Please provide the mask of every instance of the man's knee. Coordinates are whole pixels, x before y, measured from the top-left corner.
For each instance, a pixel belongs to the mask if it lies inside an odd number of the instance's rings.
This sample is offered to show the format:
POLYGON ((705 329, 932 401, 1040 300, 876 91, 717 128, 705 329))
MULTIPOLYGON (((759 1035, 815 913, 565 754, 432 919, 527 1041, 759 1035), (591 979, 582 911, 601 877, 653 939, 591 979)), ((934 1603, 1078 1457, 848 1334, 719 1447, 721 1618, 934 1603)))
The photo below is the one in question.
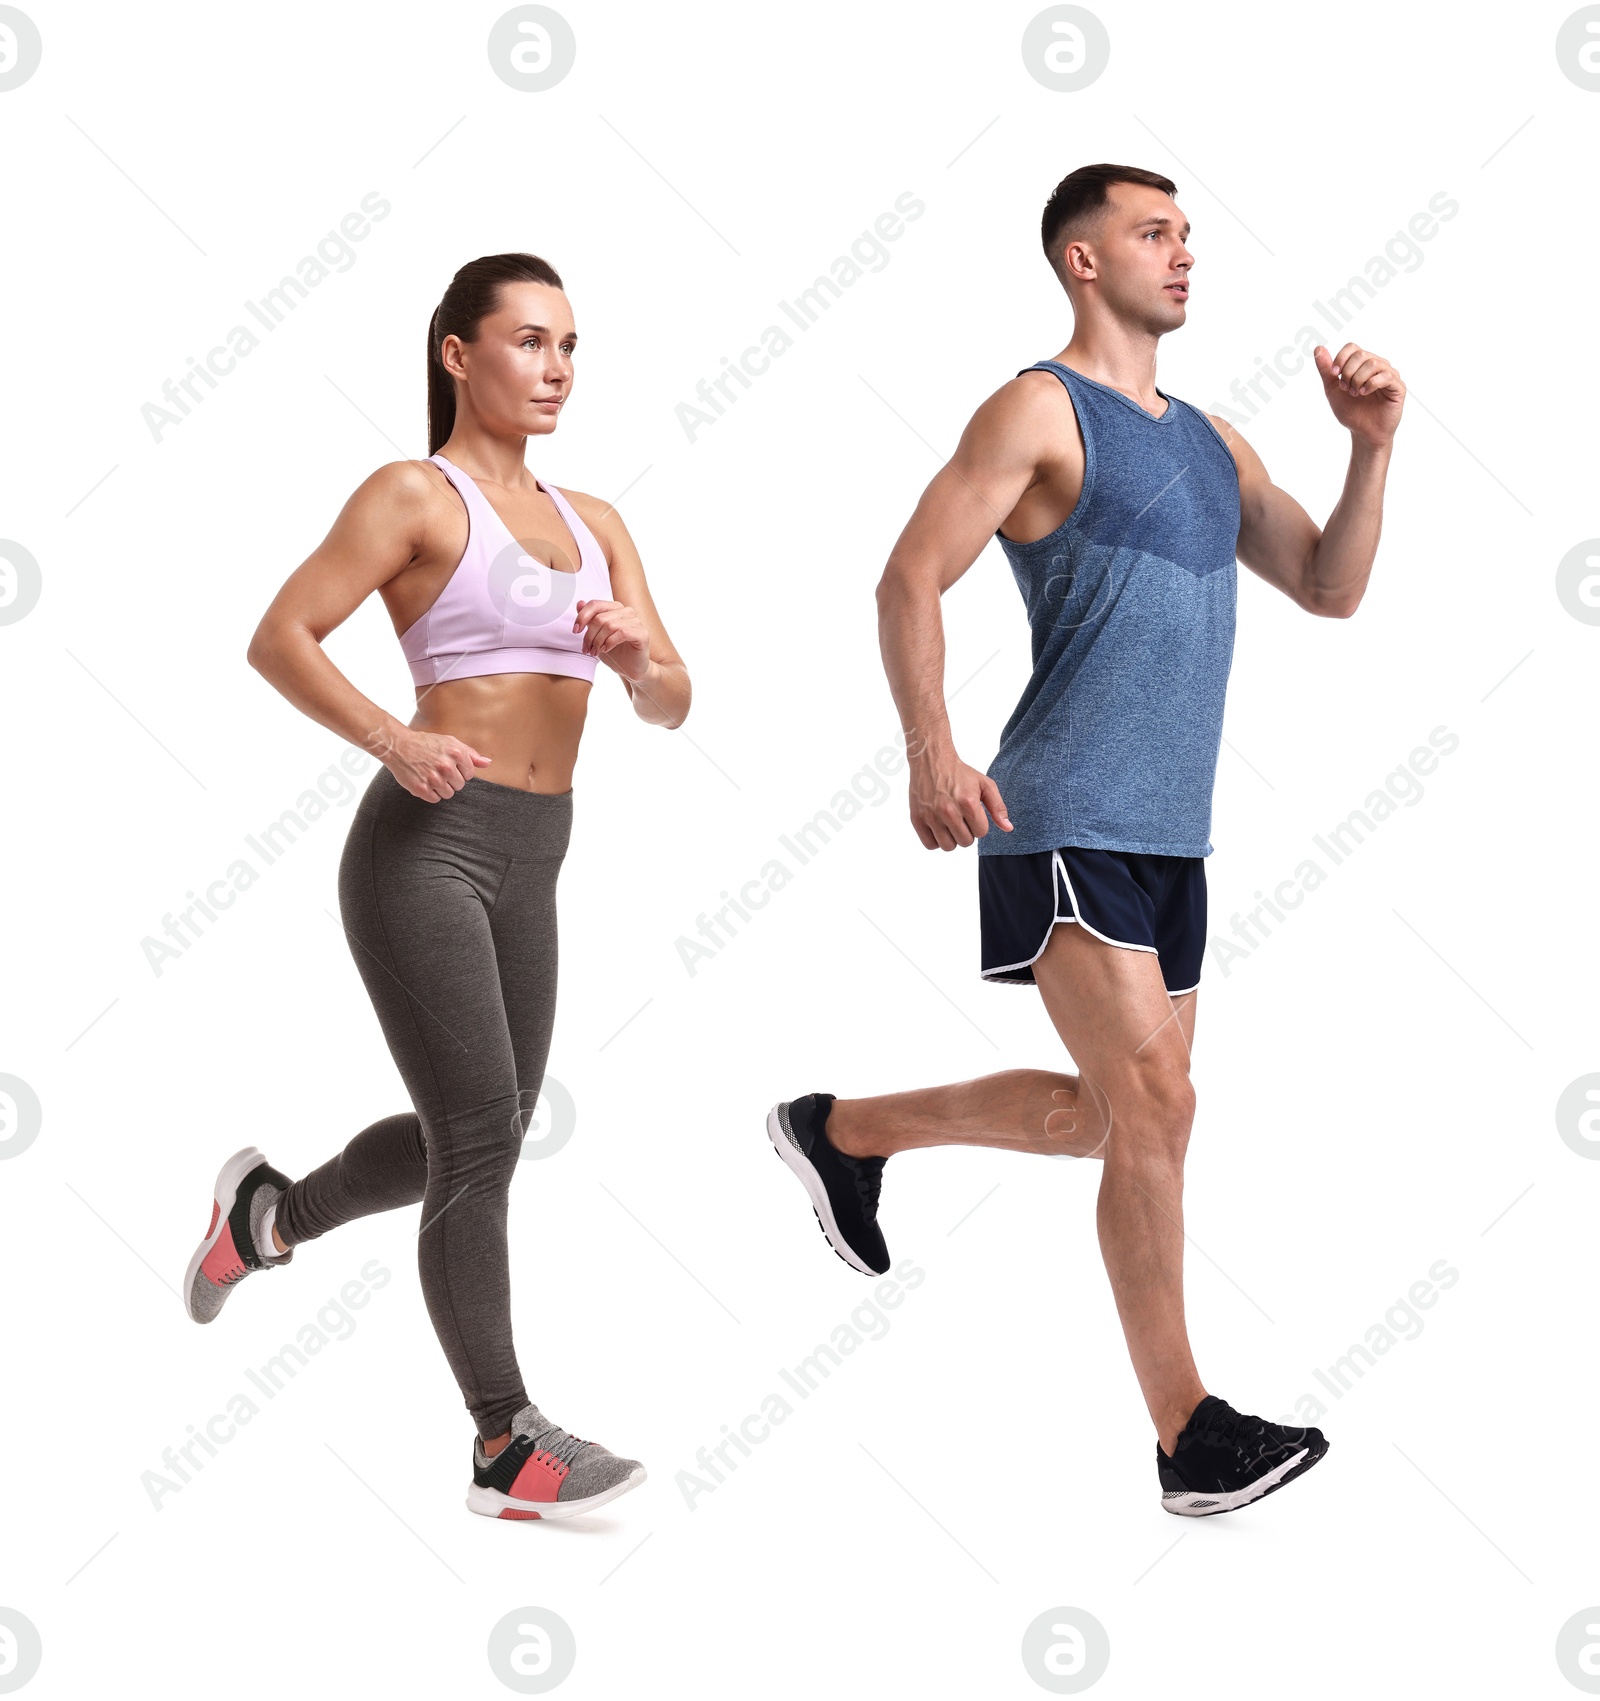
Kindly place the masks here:
POLYGON ((1121 1132, 1126 1149, 1152 1150, 1181 1158, 1186 1149, 1195 1114, 1196 1098, 1191 1078, 1182 1062, 1164 1058, 1138 1063, 1123 1072, 1108 1087, 1112 1119, 1112 1146, 1121 1132))

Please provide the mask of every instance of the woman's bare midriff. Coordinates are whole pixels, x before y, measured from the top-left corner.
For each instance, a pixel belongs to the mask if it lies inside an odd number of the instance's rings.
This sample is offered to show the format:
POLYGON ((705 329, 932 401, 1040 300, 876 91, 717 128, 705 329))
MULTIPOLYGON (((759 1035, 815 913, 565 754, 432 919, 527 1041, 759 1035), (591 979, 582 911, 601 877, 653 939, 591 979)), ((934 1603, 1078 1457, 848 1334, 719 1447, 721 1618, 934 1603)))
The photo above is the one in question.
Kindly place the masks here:
POLYGON ((570 790, 591 687, 590 681, 550 674, 518 673, 477 676, 419 688, 417 712, 410 723, 412 729, 455 737, 491 759, 490 765, 473 767, 473 778, 536 792, 558 793, 570 790))

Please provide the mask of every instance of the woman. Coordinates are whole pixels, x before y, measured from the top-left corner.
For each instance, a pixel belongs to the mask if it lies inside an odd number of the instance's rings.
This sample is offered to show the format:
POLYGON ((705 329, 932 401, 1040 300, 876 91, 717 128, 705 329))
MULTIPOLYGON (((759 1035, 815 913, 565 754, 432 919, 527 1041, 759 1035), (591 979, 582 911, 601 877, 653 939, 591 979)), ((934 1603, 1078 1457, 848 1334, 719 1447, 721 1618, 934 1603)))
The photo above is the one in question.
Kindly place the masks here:
POLYGON ((609 504, 539 482, 523 465, 527 439, 551 434, 573 385, 576 330, 559 275, 531 254, 481 257, 457 272, 429 324, 427 360, 430 459, 386 464, 356 489, 323 542, 283 585, 254 634, 247 658, 297 709, 382 761, 355 811, 339 868, 339 901, 348 941, 414 1108, 372 1124, 329 1161, 293 1183, 252 1146, 233 1156, 218 1175, 210 1230, 191 1260, 184 1289, 190 1316, 208 1323, 243 1276, 289 1262, 294 1247, 358 1216, 422 1202, 418 1265, 429 1314, 478 1430, 468 1508, 502 1518, 566 1517, 591 1510, 644 1480, 645 1468, 552 1424, 527 1397, 512 1344, 506 1226, 508 1190, 547 1063, 557 974, 555 885, 571 828, 573 771, 596 666, 618 674, 640 719, 671 729, 685 719, 691 694, 685 667, 660 622, 629 532, 609 504), (376 589, 385 601, 416 683, 417 711, 406 725, 368 700, 329 660, 320 643, 376 589))

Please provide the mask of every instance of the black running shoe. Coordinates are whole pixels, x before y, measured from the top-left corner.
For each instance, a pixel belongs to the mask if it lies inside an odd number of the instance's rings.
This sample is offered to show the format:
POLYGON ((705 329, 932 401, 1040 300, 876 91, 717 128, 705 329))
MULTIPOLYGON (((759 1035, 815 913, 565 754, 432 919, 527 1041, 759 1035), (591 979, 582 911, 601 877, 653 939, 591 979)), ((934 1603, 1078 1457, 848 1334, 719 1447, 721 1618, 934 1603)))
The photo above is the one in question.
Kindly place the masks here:
POLYGON ((876 1218, 884 1157, 853 1158, 839 1151, 827 1138, 825 1124, 835 1095, 819 1093, 775 1105, 767 1117, 767 1131, 775 1149, 805 1187, 822 1231, 838 1255, 861 1273, 882 1274, 889 1270, 889 1255, 876 1218))
POLYGON ((1214 1395, 1203 1398, 1177 1439, 1172 1457, 1156 1447, 1164 1511, 1185 1516, 1205 1516, 1237 1509, 1271 1493, 1311 1468, 1327 1452, 1328 1442, 1319 1429, 1283 1427, 1237 1411, 1214 1395))

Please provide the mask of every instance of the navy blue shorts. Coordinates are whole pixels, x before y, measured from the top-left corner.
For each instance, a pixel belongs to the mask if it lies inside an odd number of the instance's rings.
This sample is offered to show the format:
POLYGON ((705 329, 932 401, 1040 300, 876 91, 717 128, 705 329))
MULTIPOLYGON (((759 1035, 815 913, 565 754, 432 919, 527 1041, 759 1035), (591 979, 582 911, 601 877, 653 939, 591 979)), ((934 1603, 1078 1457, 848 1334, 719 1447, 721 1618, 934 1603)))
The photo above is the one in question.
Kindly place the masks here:
POLYGON ((1207 899, 1204 858, 1127 852, 1069 846, 1052 851, 978 857, 982 978, 1021 985, 1035 983, 1032 965, 1043 952, 1056 923, 1076 923, 1110 944, 1155 953, 1169 994, 1188 992, 1198 985, 1206 939, 1207 899))

